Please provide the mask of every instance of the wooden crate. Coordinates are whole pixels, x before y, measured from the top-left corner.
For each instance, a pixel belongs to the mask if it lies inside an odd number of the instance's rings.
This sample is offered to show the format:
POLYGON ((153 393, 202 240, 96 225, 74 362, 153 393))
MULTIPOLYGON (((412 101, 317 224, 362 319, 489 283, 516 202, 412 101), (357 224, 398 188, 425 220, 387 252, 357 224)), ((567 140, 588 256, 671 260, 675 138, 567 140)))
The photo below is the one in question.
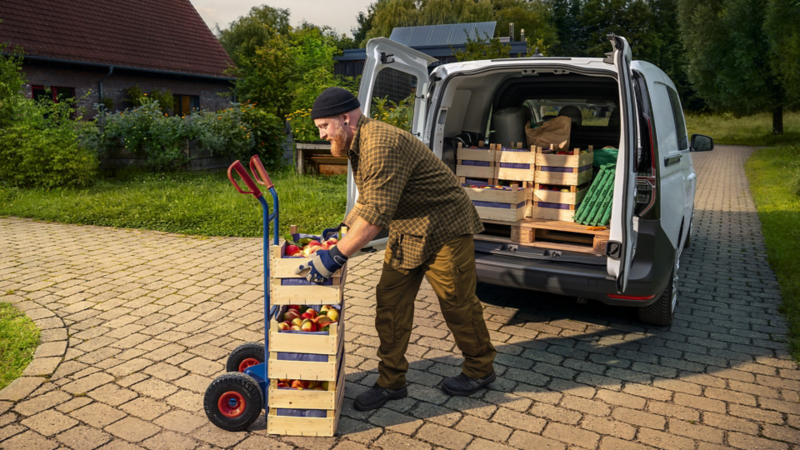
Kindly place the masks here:
POLYGON ((328 285, 323 285, 307 282, 304 277, 298 277, 295 272, 299 265, 306 263, 311 257, 285 257, 285 249, 288 243, 284 242, 282 245, 272 247, 272 256, 270 264, 271 301, 272 305, 283 305, 296 304, 300 305, 319 304, 342 304, 347 268, 347 264, 341 269, 334 273, 328 285))
POLYGON ((543 153, 542 148, 536 148, 536 182, 541 184, 579 186, 591 181, 592 177, 593 148, 591 145, 586 154, 580 154, 581 150, 577 148, 573 150, 572 154, 567 155, 547 154, 543 153))
POLYGON ((282 389, 277 387, 277 379, 271 379, 269 386, 269 391, 268 400, 270 408, 304 409, 331 410, 335 409, 337 395, 343 381, 342 379, 338 383, 332 382, 328 382, 328 390, 294 389, 282 389))
POLYGON ((499 243, 517 244, 523 246, 591 254, 603 257, 610 232, 607 228, 596 230, 589 227, 571 222, 526 218, 517 223, 511 224, 498 221, 484 221, 485 232, 474 236, 475 240, 480 240, 499 243))
MULTIPOLYGON (((474 188, 467 186, 463 186, 465 191, 474 204, 477 211, 482 219, 515 222, 529 215, 530 204, 529 199, 529 188, 526 187, 520 188, 518 184, 512 184, 511 189, 483 188, 474 188)), ((467 181, 462 178, 462 186, 467 181)))
MULTIPOLYGON (((456 175, 460 177, 494 179, 495 171, 495 152, 493 144, 488 148, 464 148, 460 142, 457 151, 457 160, 456 175), (478 164, 486 164, 484 165, 469 165, 468 162, 474 162, 478 164)), ((483 143, 482 141, 478 144, 482 147, 483 143)))
MULTIPOLYGON (((536 155, 532 147, 530 151, 514 151, 510 148, 505 148, 495 143, 495 163, 496 169, 494 178, 498 180, 505 181, 535 182, 535 173, 536 155), (529 167, 511 167, 511 165, 526 165, 529 167)), ((521 143, 518 143, 516 150, 521 150, 521 143)))
POLYGON ((552 220, 570 222, 574 222, 574 215, 577 209, 575 205, 562 204, 554 203, 534 202, 531 209, 531 217, 538 219, 552 220))
POLYGON ((269 367, 269 378, 314 380, 319 381, 335 381, 338 376, 340 368, 339 360, 344 357, 344 340, 340 340, 338 349, 335 354, 330 355, 317 355, 311 351, 313 348, 296 349, 287 353, 308 354, 313 354, 326 360, 311 362, 307 361, 285 360, 278 359, 278 352, 270 352, 269 367))
MULTIPOLYGON (((302 332, 286 332, 278 330, 278 323, 282 322, 270 317, 270 324, 269 351, 274 352, 297 352, 302 348, 304 353, 325 354, 336 354, 344 335, 344 312, 340 311, 339 319, 335 327, 331 327, 327 335, 302 332)), ((284 305, 278 313, 280 318, 287 309, 284 305)))
POLYGON ((314 417, 282 416, 278 415, 278 407, 273 407, 273 391, 271 386, 269 390, 270 395, 269 399, 270 405, 267 417, 267 430, 268 434, 303 436, 330 437, 335 435, 343 403, 345 382, 343 377, 335 386, 333 407, 329 409, 330 403, 330 393, 326 391, 298 391, 294 393, 299 395, 280 394, 278 399, 283 405, 289 400, 309 407, 307 408, 294 407, 298 409, 312 409, 325 410, 326 417, 314 417))

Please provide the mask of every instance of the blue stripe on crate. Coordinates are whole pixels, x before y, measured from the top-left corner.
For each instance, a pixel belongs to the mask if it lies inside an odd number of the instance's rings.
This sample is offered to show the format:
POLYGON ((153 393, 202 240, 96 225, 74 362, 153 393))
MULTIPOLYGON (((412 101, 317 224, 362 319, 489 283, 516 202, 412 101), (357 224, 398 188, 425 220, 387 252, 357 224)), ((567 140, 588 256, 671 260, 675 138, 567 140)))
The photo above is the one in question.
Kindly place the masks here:
MULTIPOLYGON (((474 206, 484 207, 488 207, 504 209, 511 209, 511 204, 507 203, 495 202, 489 202, 472 200, 474 206)), ((520 202, 522 203, 517 204, 517 208, 521 208, 525 206, 525 202, 520 202)))
POLYGON ((518 163, 500 163, 500 167, 502 168, 523 169, 530 169, 530 164, 518 163))
MULTIPOLYGON (((572 172, 574 168, 568 167, 558 167, 544 166, 540 166, 539 169, 544 172, 573 173, 572 172)), ((592 168, 591 164, 578 168, 578 172, 583 172, 592 168)))
POLYGON ((530 149, 523 148, 521 149, 511 148, 501 147, 501 151, 518 152, 530 152, 530 149))
POLYGON ((327 418, 327 410, 301 409, 293 409, 277 408, 277 415, 280 416, 306 417, 327 418))
MULTIPOLYGON (((280 280, 282 286, 298 286, 317 285, 317 283, 310 282, 303 278, 284 278, 280 280)), ((329 279, 320 285, 333 285, 333 280, 329 279)))
POLYGON ((537 205, 539 207, 553 209, 559 209, 566 210, 570 209, 570 204, 550 203, 542 202, 538 202, 537 205))
MULTIPOLYGON (((301 353, 283 352, 277 352, 277 359, 280 360, 293 361, 316 362, 328 362, 328 355, 312 354, 301 353)), ((318 334, 316 333, 305 333, 308 334, 318 334)), ((324 334, 327 335, 327 332, 326 332, 320 334, 324 334)))
POLYGON ((464 166, 472 166, 489 167, 491 162, 485 161, 461 160, 461 165, 464 166))

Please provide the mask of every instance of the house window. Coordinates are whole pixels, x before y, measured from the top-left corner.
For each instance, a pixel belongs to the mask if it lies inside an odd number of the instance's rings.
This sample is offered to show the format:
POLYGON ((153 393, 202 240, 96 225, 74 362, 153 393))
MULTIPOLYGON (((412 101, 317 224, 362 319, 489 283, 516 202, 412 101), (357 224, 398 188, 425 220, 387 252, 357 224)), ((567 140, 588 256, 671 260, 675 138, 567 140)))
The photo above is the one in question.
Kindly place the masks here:
POLYGON ((184 116, 190 114, 192 110, 200 108, 199 96, 191 95, 173 95, 174 99, 174 105, 173 110, 174 114, 184 116))
POLYGON ((32 97, 34 100, 38 100, 42 98, 46 98, 58 103, 59 99, 75 99, 75 89, 68 87, 60 87, 48 86, 32 85, 32 97))

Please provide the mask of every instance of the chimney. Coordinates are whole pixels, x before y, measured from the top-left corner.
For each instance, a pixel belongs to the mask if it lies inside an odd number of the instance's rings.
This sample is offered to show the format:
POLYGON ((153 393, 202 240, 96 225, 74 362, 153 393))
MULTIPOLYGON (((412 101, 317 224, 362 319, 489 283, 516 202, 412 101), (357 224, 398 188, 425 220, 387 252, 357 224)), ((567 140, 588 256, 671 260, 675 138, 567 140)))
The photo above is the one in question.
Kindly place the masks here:
POLYGON ((511 42, 515 41, 514 23, 509 23, 509 34, 510 40, 511 42))
POLYGON ((525 35, 525 30, 523 29, 521 29, 521 34, 520 41, 526 42, 525 35))

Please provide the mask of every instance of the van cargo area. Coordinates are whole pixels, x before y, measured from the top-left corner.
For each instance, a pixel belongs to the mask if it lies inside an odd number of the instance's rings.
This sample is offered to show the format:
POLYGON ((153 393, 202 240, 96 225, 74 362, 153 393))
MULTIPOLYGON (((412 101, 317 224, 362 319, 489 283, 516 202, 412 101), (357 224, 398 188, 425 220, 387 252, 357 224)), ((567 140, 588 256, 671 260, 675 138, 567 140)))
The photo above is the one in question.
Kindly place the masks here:
POLYGON ((546 70, 538 66, 536 71, 495 69, 489 72, 451 76, 435 123, 443 124, 443 139, 432 141, 435 153, 441 152, 443 161, 459 176, 464 186, 476 194, 469 194, 481 215, 486 231, 475 236, 475 241, 573 253, 577 260, 594 265, 605 265, 605 249, 610 233, 608 226, 589 226, 575 223, 572 218, 599 170, 592 166, 592 151, 608 147, 618 148, 620 144, 619 93, 618 83, 612 70, 590 74, 565 73, 563 69, 546 70), (559 150, 580 159, 582 166, 571 169, 542 167, 548 156, 530 155, 530 162, 515 154, 514 162, 529 162, 532 175, 535 166, 537 177, 520 178, 520 164, 502 164, 499 156, 501 150, 530 151, 531 147, 525 131, 559 116, 566 107, 580 112, 580 116, 573 120, 566 148, 542 149, 543 153, 559 150), (510 213, 522 205, 515 196, 510 210, 488 207, 510 207, 498 202, 499 195, 494 195, 489 203, 482 201, 480 188, 492 187, 509 189, 512 184, 516 188, 527 187, 526 212, 515 216, 510 213), (473 161, 477 150, 493 148, 497 144, 497 155, 494 162, 473 161), (547 169, 563 172, 575 171, 573 178, 557 173, 547 173, 547 169))

